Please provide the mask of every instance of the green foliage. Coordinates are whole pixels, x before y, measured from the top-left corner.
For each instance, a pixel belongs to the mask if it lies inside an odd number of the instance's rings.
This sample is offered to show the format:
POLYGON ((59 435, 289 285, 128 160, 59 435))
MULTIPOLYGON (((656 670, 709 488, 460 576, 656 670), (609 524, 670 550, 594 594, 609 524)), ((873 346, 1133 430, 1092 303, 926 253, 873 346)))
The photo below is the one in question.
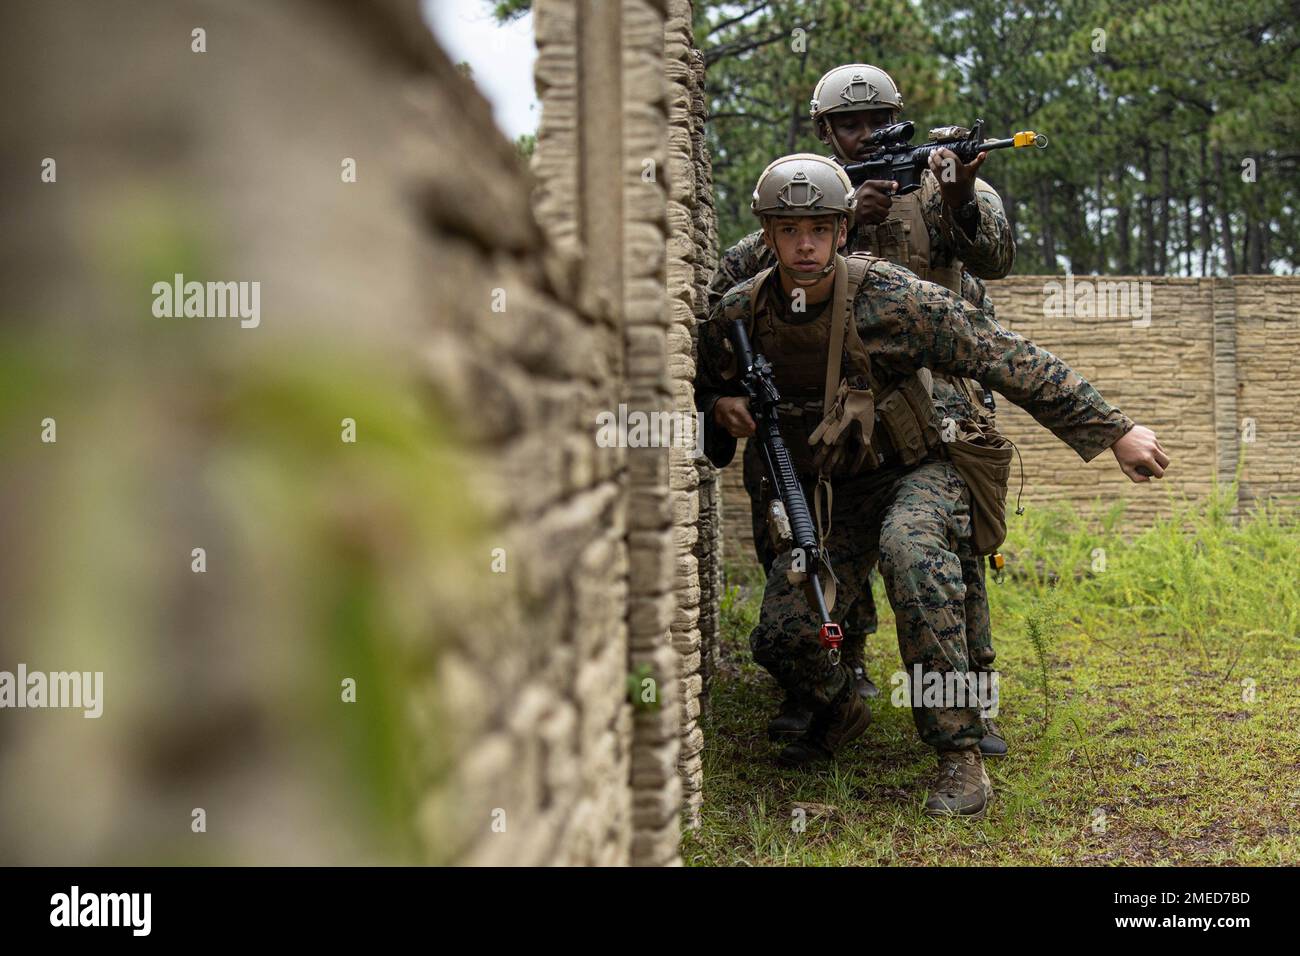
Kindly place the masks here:
POLYGON ((827 152, 814 133, 808 110, 814 85, 824 71, 842 62, 884 62, 904 91, 909 110, 932 114, 946 105, 954 89, 949 73, 932 50, 928 29, 914 5, 877 0, 776 0, 768 3, 699 1, 695 9, 695 36, 705 55, 710 138, 721 242, 724 248, 756 227, 748 206, 754 183, 765 166, 779 155, 799 151, 827 152))
POLYGON ((1300 224, 1293 212, 1300 198, 1300 25, 1288 0, 1250 0, 1226 5, 1210 0, 1024 0, 925 0, 916 4, 795 0, 738 3, 701 0, 696 5, 696 36, 708 63, 707 89, 721 240, 724 247, 755 227, 746 204, 755 179, 770 159, 797 150, 825 151, 808 126, 807 103, 819 75, 839 63, 866 61, 890 70, 919 129, 984 118, 990 136, 1034 128, 1052 140, 1047 151, 992 154, 980 173, 1001 191, 1017 234, 1019 273, 1201 274, 1294 272, 1300 257, 1300 224), (807 53, 790 49, 795 27, 807 30, 807 53), (1255 182, 1243 181, 1247 159, 1255 162, 1255 182))
POLYGON ((1014 523, 1004 549, 1013 583, 1036 601, 1053 588, 1085 627, 1098 627, 1105 621, 1172 638, 1183 648, 1207 659, 1218 654, 1252 655, 1295 639, 1300 632, 1300 535, 1293 503, 1263 503, 1238 522, 1233 516, 1236 483, 1220 486, 1205 500, 1174 499, 1171 514, 1128 542, 1122 536, 1121 509, 1112 508, 1093 526, 1070 512, 1044 511, 1014 523))
POLYGON ((532 0, 483 0, 491 6, 492 12, 498 23, 505 24, 520 19, 531 10, 532 0))
MULTIPOLYGON (((872 703, 875 719, 867 735, 818 773, 776 769, 763 729, 778 700, 771 680, 753 663, 745 640, 762 596, 750 568, 729 568, 732 585, 723 603, 722 668, 711 686, 703 759, 708 794, 701 827, 684 837, 683 859, 697 865, 1280 864, 1300 859, 1300 835, 1289 815, 1297 777, 1291 768, 1300 738, 1293 719, 1294 685, 1300 678, 1300 514, 1294 501, 1260 507, 1233 517, 1236 487, 1227 484, 1202 501, 1171 500, 1170 515, 1140 533, 1130 530, 1119 505, 1087 511, 1031 508, 1011 522, 1006 576, 989 588, 1000 683, 999 724, 1010 740, 1011 756, 986 763, 998 796, 985 820, 945 822, 924 817, 919 809, 935 759, 917 739, 910 713, 882 698, 872 703), (791 809, 795 802, 829 809, 809 816, 804 833, 791 828, 791 809)), ((881 630, 868 641, 868 670, 878 682, 899 667, 890 610, 876 581, 881 630)))
POLYGON ((1045 732, 1051 722, 1050 653, 1056 630, 1059 603, 1054 595, 1027 616, 1026 625, 1026 633, 1027 639, 1034 652, 1035 659, 1037 663, 1043 701, 1043 724, 1045 732))
MULTIPOLYGON (((1026 0, 1014 4, 991 0, 695 0, 695 37, 707 60, 706 88, 720 243, 725 248, 756 227, 748 206, 754 182, 772 158, 794 151, 829 152, 815 137, 807 111, 814 83, 825 70, 846 62, 873 62, 889 71, 901 87, 908 117, 921 129, 984 118, 991 137, 1031 128, 1048 135, 1051 145, 1043 151, 992 154, 980 173, 1002 193, 1018 242, 1017 272, 1182 275, 1295 272, 1300 255, 1300 78, 1300 27, 1291 0, 1243 0, 1226 5, 1213 0, 1026 0)), ((511 22, 531 9, 530 0, 483 0, 501 23, 511 22)))

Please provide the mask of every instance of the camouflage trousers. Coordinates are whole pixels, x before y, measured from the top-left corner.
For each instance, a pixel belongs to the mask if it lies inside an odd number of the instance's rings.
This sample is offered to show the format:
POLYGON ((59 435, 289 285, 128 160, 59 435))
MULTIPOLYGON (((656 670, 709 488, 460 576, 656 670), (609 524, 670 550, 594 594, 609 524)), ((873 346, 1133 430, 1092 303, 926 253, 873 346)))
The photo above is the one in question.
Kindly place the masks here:
MULTIPOLYGON (((958 550, 966 593, 964 612, 966 623, 966 638, 972 670, 991 670, 996 656, 992 640, 990 613, 986 585, 986 561, 963 544, 958 550)), ((847 605, 840 601, 842 617, 839 621, 844 631, 843 657, 851 665, 864 661, 866 638, 878 630, 878 615, 871 583, 879 556, 873 553, 867 557, 870 568, 868 581, 857 598, 847 605)), ((756 557, 766 573, 770 572, 775 556, 767 520, 767 500, 762 496, 760 482, 751 476, 748 460, 745 484, 750 497, 752 530, 756 557)), ((804 488, 811 502, 811 484, 804 488)))
MULTIPOLYGON (((861 625, 866 600, 870 600, 870 575, 877 558, 896 621, 900 654, 910 683, 916 665, 925 673, 965 673, 971 669, 967 643, 968 593, 983 609, 983 624, 987 633, 987 606, 982 574, 970 569, 983 564, 969 552, 968 491, 954 467, 945 460, 934 460, 907 470, 871 475, 835 486, 830 533, 824 543, 838 582, 837 615, 861 625)), ((755 660, 769 671, 787 693, 815 708, 833 701, 852 677, 847 658, 834 667, 817 639, 818 623, 801 588, 789 582, 790 552, 775 556, 768 573, 759 621, 749 638, 755 660)), ((921 738, 939 751, 976 745, 984 734, 978 707, 920 706, 918 687, 912 711, 921 738)))

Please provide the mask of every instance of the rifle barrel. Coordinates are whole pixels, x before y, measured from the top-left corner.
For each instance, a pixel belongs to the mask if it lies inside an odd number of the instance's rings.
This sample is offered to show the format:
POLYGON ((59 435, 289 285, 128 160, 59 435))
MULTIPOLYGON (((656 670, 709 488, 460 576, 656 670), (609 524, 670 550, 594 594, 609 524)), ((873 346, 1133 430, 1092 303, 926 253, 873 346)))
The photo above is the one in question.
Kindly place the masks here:
POLYGON ((1031 131, 1019 131, 1011 137, 1004 139, 983 141, 979 146, 979 151, 1004 148, 1023 148, 1031 145, 1044 150, 1048 144, 1048 139, 1045 135, 1031 131))

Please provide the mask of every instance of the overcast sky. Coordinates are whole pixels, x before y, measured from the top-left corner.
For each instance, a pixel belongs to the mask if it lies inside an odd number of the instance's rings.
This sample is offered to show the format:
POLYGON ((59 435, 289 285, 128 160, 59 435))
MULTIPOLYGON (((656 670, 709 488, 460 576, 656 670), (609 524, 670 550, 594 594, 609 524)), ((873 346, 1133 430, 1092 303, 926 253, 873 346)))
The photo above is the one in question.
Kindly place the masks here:
POLYGON ((536 131, 540 116, 540 106, 535 95, 533 72, 536 56, 531 13, 506 27, 498 27, 491 14, 491 3, 486 0, 421 0, 423 14, 443 48, 454 62, 468 62, 472 68, 474 81, 493 106, 496 122, 510 139, 536 131))

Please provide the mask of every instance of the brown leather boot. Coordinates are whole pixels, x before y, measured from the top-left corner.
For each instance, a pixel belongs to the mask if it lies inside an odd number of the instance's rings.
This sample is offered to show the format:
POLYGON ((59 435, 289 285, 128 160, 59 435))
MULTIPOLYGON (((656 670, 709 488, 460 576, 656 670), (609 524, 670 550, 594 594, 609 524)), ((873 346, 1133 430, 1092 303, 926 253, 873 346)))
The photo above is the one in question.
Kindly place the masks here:
POLYGON ((807 731, 797 740, 783 748, 777 758, 780 764, 791 767, 802 766, 831 758, 836 750, 862 735, 870 724, 871 712, 865 701, 857 692, 853 682, 848 681, 834 703, 814 712, 807 731))
POLYGON ((925 803, 925 812, 938 816, 951 816, 956 815, 977 817, 983 814, 993 795, 993 790, 988 776, 984 769, 979 747, 972 746, 959 750, 940 752, 938 773, 930 788, 930 794, 925 803))
POLYGON ((878 697, 880 693, 879 689, 866 674, 865 667, 861 662, 850 664, 854 677, 855 691, 863 700, 878 697))

